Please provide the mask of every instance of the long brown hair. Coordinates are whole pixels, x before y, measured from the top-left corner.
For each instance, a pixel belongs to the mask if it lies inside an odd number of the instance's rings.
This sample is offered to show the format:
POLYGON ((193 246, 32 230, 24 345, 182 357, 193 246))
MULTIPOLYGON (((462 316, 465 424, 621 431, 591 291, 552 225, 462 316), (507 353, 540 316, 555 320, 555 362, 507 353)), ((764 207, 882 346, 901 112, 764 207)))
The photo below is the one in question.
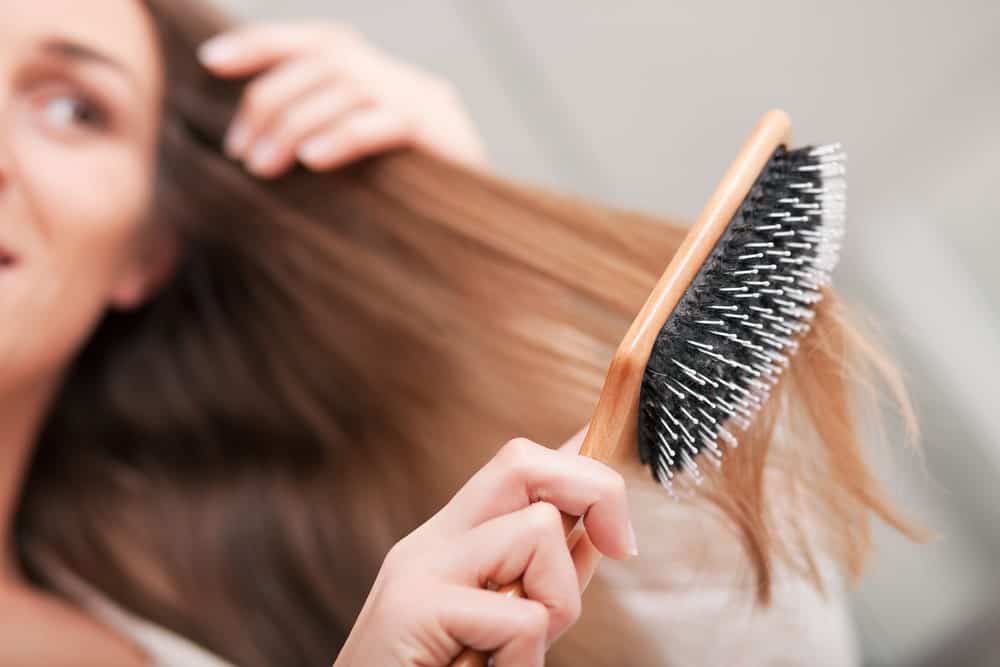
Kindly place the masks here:
MULTIPOLYGON (((182 241, 181 261, 173 278, 151 302, 132 312, 107 314, 73 363, 40 437, 17 519, 20 559, 39 584, 51 585, 38 554, 55 558, 121 605, 242 665, 320 665, 334 660, 389 546, 439 507, 507 438, 523 435, 554 446, 586 422, 614 347, 683 236, 678 225, 539 191, 403 150, 319 176, 299 170, 273 183, 256 180, 223 156, 219 145, 241 88, 207 76, 193 56, 198 45, 226 23, 194 1, 147 0, 160 36, 168 78, 157 190, 150 223, 172 229, 182 241)), ((744 446, 728 455, 723 476, 683 508, 692 513, 721 509, 748 557, 760 601, 769 598, 776 559, 786 559, 820 584, 812 555, 827 552, 854 573, 869 546, 868 517, 872 512, 903 530, 909 529, 888 505, 865 462, 853 420, 847 367, 880 359, 842 316, 830 293, 789 374, 744 446), (789 531, 775 529, 773 494, 806 498, 789 531), (783 438, 772 431, 779 421, 789 428, 783 438), (765 482, 772 471, 783 484, 765 482)), ((632 633, 626 613, 591 617, 619 625, 589 635, 622 637, 632 633)), ((587 596, 614 605, 614 591, 597 581, 587 596)), ((588 646, 580 634, 552 663, 588 646)))

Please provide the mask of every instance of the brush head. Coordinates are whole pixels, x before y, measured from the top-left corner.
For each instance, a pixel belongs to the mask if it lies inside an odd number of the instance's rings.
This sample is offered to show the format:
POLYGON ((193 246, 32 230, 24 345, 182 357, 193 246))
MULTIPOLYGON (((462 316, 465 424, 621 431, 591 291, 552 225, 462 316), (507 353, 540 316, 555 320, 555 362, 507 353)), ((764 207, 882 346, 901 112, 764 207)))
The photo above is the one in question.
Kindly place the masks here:
POLYGON ((658 333, 641 382, 638 411, 638 441, 640 460, 651 467, 654 478, 670 489, 673 478, 684 469, 697 481, 701 480, 699 461, 721 462, 724 449, 739 446, 735 431, 746 429, 798 347, 797 339, 806 333, 838 258, 843 231, 845 198, 844 157, 838 144, 787 150, 781 145, 775 150, 710 253, 658 333))

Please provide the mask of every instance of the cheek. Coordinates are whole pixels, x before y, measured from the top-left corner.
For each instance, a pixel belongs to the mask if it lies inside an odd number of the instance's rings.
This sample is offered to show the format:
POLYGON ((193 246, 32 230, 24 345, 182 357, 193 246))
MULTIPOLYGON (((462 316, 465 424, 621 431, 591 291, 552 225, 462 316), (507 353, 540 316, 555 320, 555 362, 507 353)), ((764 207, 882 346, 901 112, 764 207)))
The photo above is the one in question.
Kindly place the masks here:
POLYGON ((86 145, 64 145, 25 135, 15 146, 17 195, 14 216, 24 241, 22 257, 10 275, 4 294, 8 309, 15 311, 22 335, 4 341, 0 335, 0 347, 14 353, 0 356, 0 366, 8 359, 20 359, 20 369, 0 368, 8 377, 56 370, 68 361, 104 312, 111 292, 123 274, 148 207, 151 189, 152 155, 133 146, 94 141, 86 145))
POLYGON ((35 218, 33 222, 54 252, 72 254, 101 254, 112 255, 133 237, 143 219, 150 196, 152 165, 152 152, 123 142, 97 141, 79 145, 67 145, 25 132, 21 141, 15 141, 17 176, 35 218))

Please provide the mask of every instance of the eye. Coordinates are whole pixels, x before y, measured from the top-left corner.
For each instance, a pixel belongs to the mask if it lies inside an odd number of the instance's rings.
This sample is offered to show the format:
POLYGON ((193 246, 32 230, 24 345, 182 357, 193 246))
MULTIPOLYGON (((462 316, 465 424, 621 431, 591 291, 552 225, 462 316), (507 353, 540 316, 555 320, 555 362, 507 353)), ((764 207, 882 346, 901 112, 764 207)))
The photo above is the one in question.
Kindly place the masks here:
POLYGON ((36 80, 26 85, 25 98, 29 112, 35 123, 56 137, 73 138, 82 138, 87 135, 109 130, 113 122, 107 107, 100 102, 98 98, 81 87, 65 81, 47 80, 36 80))
POLYGON ((56 129, 73 129, 80 126, 98 129, 105 127, 107 123, 107 116, 101 107, 86 97, 66 91, 62 91, 43 96, 40 102, 39 109, 46 124, 56 129))

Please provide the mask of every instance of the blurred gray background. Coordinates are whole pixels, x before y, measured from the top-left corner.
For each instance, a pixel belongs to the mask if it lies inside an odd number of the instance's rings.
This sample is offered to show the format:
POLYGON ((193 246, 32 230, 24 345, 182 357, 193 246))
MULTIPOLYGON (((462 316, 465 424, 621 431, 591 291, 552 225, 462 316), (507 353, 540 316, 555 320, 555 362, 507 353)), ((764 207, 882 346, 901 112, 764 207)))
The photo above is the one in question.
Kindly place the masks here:
POLYGON ((837 279, 848 299, 879 318, 882 334, 905 369, 922 422, 924 462, 897 449, 885 474, 902 504, 940 534, 932 545, 916 547, 882 530, 876 560, 852 598, 867 665, 1000 665, 978 652, 960 662, 958 650, 1000 640, 1000 623, 990 627, 990 608, 1000 617, 1000 405, 1000 280, 1000 203, 995 184, 1000 172, 1000 1, 878 2, 816 0, 771 2, 454 0, 399 3, 377 0, 219 0, 221 5, 246 18, 334 17, 355 25, 382 48, 451 79, 460 90, 488 145, 491 161, 498 173, 627 207, 693 219, 760 113, 775 106, 791 113, 797 143, 843 141, 849 153, 849 242, 837 279))

